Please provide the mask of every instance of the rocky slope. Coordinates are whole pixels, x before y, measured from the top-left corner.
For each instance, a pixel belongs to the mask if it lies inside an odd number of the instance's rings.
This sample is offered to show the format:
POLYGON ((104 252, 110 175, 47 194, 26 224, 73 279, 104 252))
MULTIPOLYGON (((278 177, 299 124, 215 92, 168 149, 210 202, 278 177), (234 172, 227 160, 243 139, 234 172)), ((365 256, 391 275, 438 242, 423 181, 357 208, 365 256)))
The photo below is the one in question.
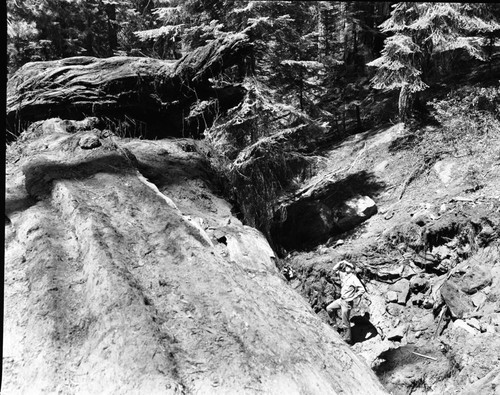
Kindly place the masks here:
MULTIPOLYGON (((332 264, 345 257, 356 263, 359 275, 365 282, 368 291, 352 314, 353 331, 356 342, 352 348, 375 370, 387 389, 395 394, 451 394, 464 393, 497 394, 500 375, 500 309, 500 159, 500 140, 495 129, 466 142, 467 148, 463 154, 448 146, 448 154, 428 157, 419 147, 432 151, 432 144, 424 141, 443 132, 429 126, 424 139, 416 141, 398 125, 354 135, 340 143, 324 157, 325 167, 302 188, 317 189, 319 185, 342 183, 356 192, 370 197, 377 204, 377 212, 354 230, 332 235, 330 239, 306 251, 291 251, 282 264, 291 284, 302 293, 325 322, 330 321, 324 308, 339 292, 339 281, 331 272, 332 264), (370 180, 364 186, 358 180, 370 180)), ((294 232, 308 232, 307 227, 294 232)))
POLYGON ((274 253, 261 233, 241 223, 231 212, 231 206, 218 195, 203 155, 204 143, 186 139, 153 141, 119 138, 105 130, 96 129, 94 120, 72 121, 51 120, 37 122, 7 149, 6 188, 5 292, 3 392, 10 394, 55 393, 73 394, 110 393, 233 394, 237 393, 358 394, 386 393, 374 373, 309 306, 305 299, 290 287, 278 270, 274 253))

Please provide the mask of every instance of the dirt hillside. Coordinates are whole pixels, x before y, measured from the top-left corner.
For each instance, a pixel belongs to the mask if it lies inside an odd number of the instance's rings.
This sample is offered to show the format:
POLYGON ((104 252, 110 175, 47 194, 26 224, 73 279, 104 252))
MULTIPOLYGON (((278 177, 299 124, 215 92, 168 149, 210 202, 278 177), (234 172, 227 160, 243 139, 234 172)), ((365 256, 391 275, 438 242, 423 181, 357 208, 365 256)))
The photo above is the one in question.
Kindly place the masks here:
POLYGON ((187 139, 152 141, 121 139, 104 130, 95 129, 92 119, 80 122, 52 119, 33 124, 7 151, 6 186, 5 297, 3 383, 2 392, 6 394, 56 393, 61 394, 237 394, 271 393, 278 394, 386 394, 374 373, 311 308, 307 301, 289 286, 276 266, 274 253, 261 233, 241 223, 231 212, 231 206, 218 195, 203 158, 204 144, 187 139))
POLYGON ((291 251, 283 262, 283 271, 288 275, 291 285, 303 294, 324 321, 332 323, 324 309, 339 293, 339 279, 331 272, 332 264, 342 259, 348 259, 356 264, 359 277, 364 280, 368 292, 357 304, 351 318, 355 340, 353 350, 371 366, 392 394, 498 394, 500 342, 500 157, 500 141, 494 130, 447 146, 445 154, 435 155, 438 138, 445 132, 430 126, 417 139, 398 124, 351 136, 334 147, 324 158, 324 168, 302 188, 310 189, 319 184, 343 182, 353 190, 365 192, 377 205, 377 213, 354 230, 337 235, 307 251, 291 251))

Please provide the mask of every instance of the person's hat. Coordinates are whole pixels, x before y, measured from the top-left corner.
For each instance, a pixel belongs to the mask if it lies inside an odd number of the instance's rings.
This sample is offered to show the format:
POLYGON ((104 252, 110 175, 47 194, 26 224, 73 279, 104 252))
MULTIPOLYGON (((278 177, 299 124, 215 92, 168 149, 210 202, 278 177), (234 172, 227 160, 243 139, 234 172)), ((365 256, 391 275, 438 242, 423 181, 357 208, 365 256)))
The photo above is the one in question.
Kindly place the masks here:
POLYGON ((347 267, 347 266, 351 268, 352 269, 354 269, 354 265, 348 261, 347 260, 343 260, 339 263, 343 265, 343 267, 347 267))

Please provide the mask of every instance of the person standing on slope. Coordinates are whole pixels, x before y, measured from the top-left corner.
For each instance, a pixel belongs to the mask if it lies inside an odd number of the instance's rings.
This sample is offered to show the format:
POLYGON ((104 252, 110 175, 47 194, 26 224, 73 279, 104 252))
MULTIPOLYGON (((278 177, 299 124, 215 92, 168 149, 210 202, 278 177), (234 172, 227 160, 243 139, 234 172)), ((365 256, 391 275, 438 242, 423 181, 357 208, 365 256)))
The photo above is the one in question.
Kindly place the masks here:
POLYGON ((330 315, 332 311, 340 309, 341 313, 342 323, 345 328, 345 334, 343 338, 348 344, 352 344, 352 339, 350 321, 350 313, 353 306, 353 301, 358 297, 364 294, 365 288, 354 272, 354 268, 353 264, 345 260, 342 260, 333 267, 333 272, 340 271, 341 283, 341 297, 329 304, 326 309, 329 315, 330 315))

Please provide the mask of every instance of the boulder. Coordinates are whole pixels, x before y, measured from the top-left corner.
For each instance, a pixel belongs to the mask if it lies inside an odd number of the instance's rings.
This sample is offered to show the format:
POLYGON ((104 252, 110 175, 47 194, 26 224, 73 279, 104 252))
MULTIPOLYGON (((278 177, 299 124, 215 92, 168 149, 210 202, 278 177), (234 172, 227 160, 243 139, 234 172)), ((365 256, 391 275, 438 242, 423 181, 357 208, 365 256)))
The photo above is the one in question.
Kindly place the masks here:
POLYGON ((419 275, 411 278, 410 283, 410 289, 413 293, 426 292, 429 287, 429 282, 426 278, 421 275, 419 275))
POLYGON ((400 325, 395 328, 393 328, 388 331, 386 336, 388 340, 396 341, 400 341, 405 335, 408 329, 407 325, 400 325))
POLYGON ((339 219, 337 223, 338 227, 343 231, 346 231, 352 229, 372 216, 377 213, 377 207, 374 201, 370 198, 366 196, 357 195, 343 203, 338 213, 339 219))
POLYGON ((478 308, 482 308, 480 307, 483 306, 487 299, 487 298, 486 294, 481 291, 477 292, 471 296, 472 303, 478 308))
POLYGON ((82 149, 92 149, 101 146, 101 142, 97 135, 93 134, 86 134, 80 138, 79 144, 82 149))
POLYGON ((387 302, 398 302, 399 298, 399 296, 397 292, 395 291, 388 291, 385 296, 387 302))
POLYGON ((492 277, 491 272, 482 267, 475 265, 468 270, 463 276, 454 280, 459 284, 462 291, 468 294, 473 294, 482 289, 492 284, 492 277))
MULTIPOLYGON (((404 307, 396 303, 389 303, 386 305, 386 309, 387 313, 393 316, 397 317, 401 315, 403 313, 404 307)), ((397 300, 397 295, 393 295, 395 296, 395 300, 397 300)))
POLYGON ((402 305, 406 304, 406 300, 407 300, 410 289, 410 284, 409 280, 405 279, 403 279, 393 284, 389 287, 390 292, 392 291, 397 293, 397 303, 402 305))
POLYGON ((433 314, 430 312, 421 316, 417 316, 412 319, 412 329, 415 331, 425 331, 434 326, 434 318, 433 314))
POLYGON ((440 293, 444 301, 448 307, 452 316, 456 318, 463 318, 465 314, 475 309, 468 295, 461 291, 457 285, 453 282, 448 280, 449 281, 445 281, 440 289, 440 293))

